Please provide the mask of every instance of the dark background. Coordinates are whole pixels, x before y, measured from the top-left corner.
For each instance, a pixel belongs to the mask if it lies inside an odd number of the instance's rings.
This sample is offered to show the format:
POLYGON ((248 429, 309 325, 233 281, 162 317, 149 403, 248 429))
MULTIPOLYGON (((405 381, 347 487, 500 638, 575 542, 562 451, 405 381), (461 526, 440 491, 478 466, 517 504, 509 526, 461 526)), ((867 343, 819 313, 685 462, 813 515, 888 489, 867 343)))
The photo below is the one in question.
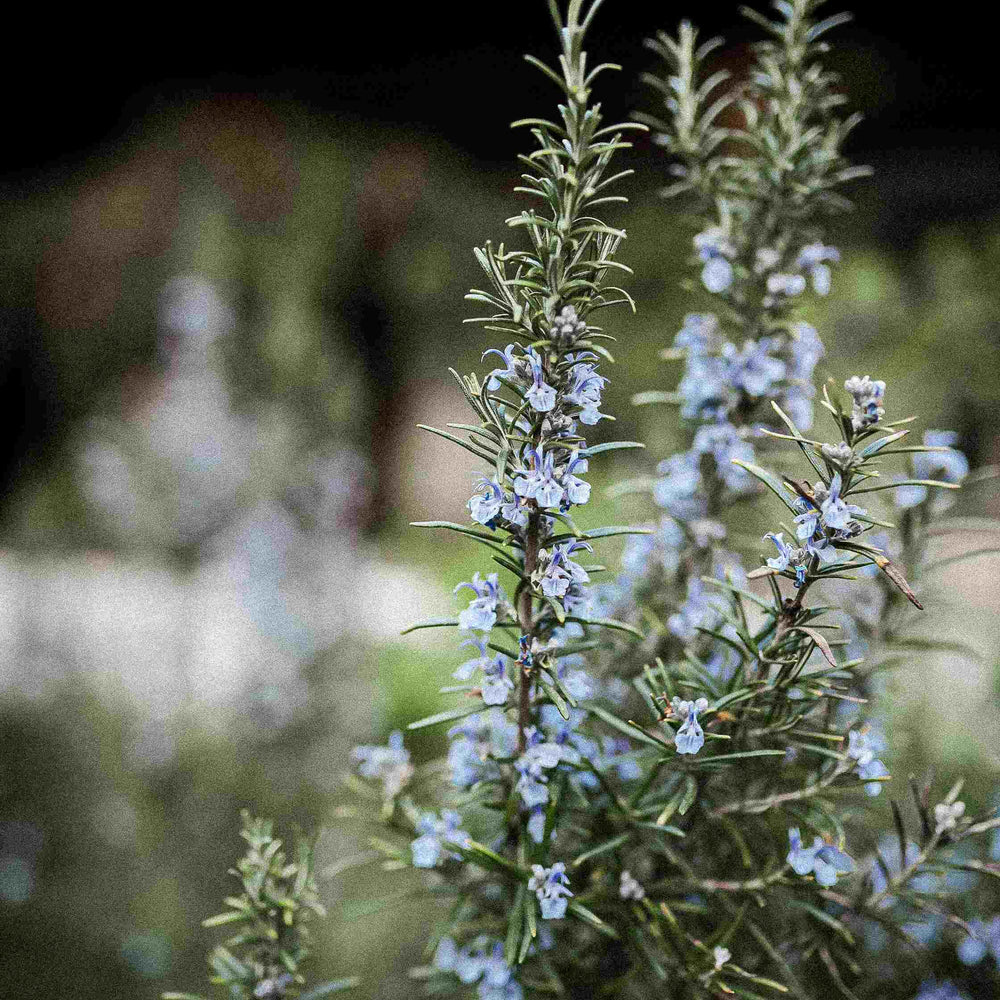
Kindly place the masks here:
MULTIPOLYGON (((250 92, 258 96, 290 97, 317 110, 428 131, 486 161, 505 162, 522 147, 508 129, 507 95, 517 93, 524 104, 548 86, 519 56, 552 51, 551 27, 533 8, 544 3, 495 5, 439 2, 390 8, 375 4, 331 5, 316 20, 264 18, 236 9, 171 7, 146 26, 72 14, 51 24, 48 14, 28 15, 0 71, 6 95, 4 176, 29 183, 39 170, 75 161, 127 136, 135 121, 157 106, 208 94, 250 92)), ((853 98, 870 117, 855 137, 855 153, 872 155, 904 145, 930 152, 995 148, 995 40, 969 20, 940 14, 916 17, 915 8, 891 3, 866 5, 851 25, 836 30, 838 57, 853 98)), ((637 70, 653 61, 639 40, 688 16, 700 26, 703 39, 720 32, 734 45, 758 36, 755 27, 738 23, 732 4, 633 4, 608 1, 597 17, 602 52, 612 54, 627 68, 616 80, 602 80, 605 107, 619 115, 650 102, 637 80, 637 70)))

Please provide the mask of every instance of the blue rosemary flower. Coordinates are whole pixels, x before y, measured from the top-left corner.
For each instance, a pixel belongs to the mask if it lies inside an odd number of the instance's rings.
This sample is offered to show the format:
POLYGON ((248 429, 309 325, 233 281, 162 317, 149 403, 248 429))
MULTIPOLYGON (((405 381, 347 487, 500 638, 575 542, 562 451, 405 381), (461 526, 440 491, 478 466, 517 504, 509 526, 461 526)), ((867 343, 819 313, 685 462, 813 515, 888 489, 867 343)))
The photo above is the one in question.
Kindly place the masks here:
POLYGON ((887 384, 880 380, 872 380, 870 376, 866 375, 862 377, 854 376, 845 381, 845 389, 853 397, 852 424, 855 431, 859 431, 877 423, 885 413, 882 403, 887 384))
POLYGON ((541 359, 536 351, 531 349, 525 354, 530 365, 531 377, 531 384, 526 393, 525 397, 533 409, 538 412, 547 412, 553 409, 556 403, 556 389, 544 381, 544 374, 541 359))
POLYGON ((467 504, 473 520, 492 529, 495 518, 501 513, 505 500, 504 492, 495 480, 482 476, 478 481, 473 495, 467 504))
POLYGON ((780 380, 784 379, 786 374, 786 363, 770 354, 780 345, 779 339, 774 337, 764 337, 759 341, 745 340, 742 349, 738 350, 733 343, 725 343, 723 350, 723 356, 728 363, 727 377, 729 384, 755 397, 762 397, 768 395, 780 380))
POLYGON ((770 539, 778 550, 778 556, 766 559, 767 566, 779 571, 784 571, 790 568, 794 569, 795 575, 794 587, 799 588, 805 583, 806 567, 804 560, 806 555, 801 548, 793 547, 785 542, 782 532, 765 534, 765 540, 770 539))
POLYGON ((855 871, 855 864, 849 856, 832 845, 825 843, 819 836, 815 837, 812 847, 808 848, 803 847, 799 829, 794 827, 788 830, 790 846, 786 861, 798 875, 814 874, 817 883, 822 886, 829 887, 835 884, 838 874, 855 871))
POLYGON ((703 746, 705 742, 704 733, 697 717, 699 712, 705 712, 708 707, 708 700, 702 697, 694 701, 684 701, 675 696, 671 701, 671 706, 675 714, 683 720, 682 724, 675 736, 675 745, 678 754, 696 754, 703 746))
POLYGON ((547 596, 560 598, 564 597, 571 586, 588 583, 590 578, 582 566, 570 557, 578 551, 592 551, 592 546, 586 542, 572 540, 555 546, 550 554, 544 549, 539 552, 539 561, 541 569, 540 583, 542 592, 547 596))
POLYGON ((701 279, 706 289, 713 293, 721 293, 729 288, 733 279, 733 269, 730 261, 735 255, 735 248, 720 227, 712 227, 694 236, 693 241, 699 257, 705 264, 701 273, 701 279))
POLYGON ((513 352, 517 345, 509 344, 503 351, 493 348, 486 350, 482 356, 483 361, 489 354, 497 354, 505 363, 505 368, 496 368, 487 375, 487 388, 491 391, 495 391, 501 388, 500 375, 516 385, 521 379, 522 366, 520 359, 516 358, 513 352))
POLYGON ((562 919, 565 915, 568 904, 568 898, 574 895, 568 888, 569 880, 565 873, 565 863, 558 862, 548 868, 536 864, 532 865, 532 875, 528 883, 529 890, 534 891, 541 906, 541 914, 544 919, 562 919))
POLYGON ((969 927, 973 933, 965 937, 957 947, 957 953, 961 962, 966 965, 976 965, 990 953, 1000 970, 1000 916, 995 916, 987 923, 976 917, 969 922, 969 927))
POLYGON ((410 762, 410 753, 404 748, 402 733, 397 730, 390 734, 387 746, 364 745, 353 748, 350 754, 351 759, 358 767, 359 774, 363 777, 371 779, 379 778, 382 782, 384 798, 388 800, 394 798, 412 777, 414 769, 410 762))
POLYGON ((707 509, 707 501, 700 489, 702 482, 699 456, 693 452, 680 452, 659 463, 656 470, 662 478, 656 480, 653 486, 653 496, 656 503, 680 520, 691 520, 704 516, 707 509))
POLYGON ((546 804, 549 800, 548 777, 545 771, 557 766, 564 756, 563 747, 556 743, 545 741, 545 735, 535 727, 531 727, 526 731, 527 749, 514 764, 519 777, 515 787, 525 806, 529 809, 546 804))
POLYGON ((608 382, 607 378, 596 373, 596 365, 584 362, 572 365, 569 374, 572 381, 570 388, 562 397, 565 401, 580 407, 579 419, 583 424, 594 425, 607 416, 599 412, 602 387, 608 382))
POLYGON ((508 677, 506 663, 502 655, 498 654, 492 658, 487 651, 487 645, 484 639, 471 639, 462 645, 474 644, 480 651, 480 656, 466 661, 451 675, 456 679, 468 681, 477 670, 482 671, 483 677, 480 688, 482 698, 485 704, 491 706, 502 705, 506 703, 509 691, 514 687, 513 681, 508 677))
POLYGON ((474 946, 459 949, 451 937, 442 937, 435 951, 432 965, 439 970, 455 974, 461 982, 467 985, 478 982, 477 992, 480 1000, 521 1000, 523 992, 520 986, 513 978, 513 971, 503 959, 503 944, 497 941, 490 946, 489 939, 482 937, 476 939, 474 946))
POLYGON ((836 472, 833 477, 828 490, 824 489, 817 485, 815 492, 816 499, 820 501, 820 509, 824 526, 839 532, 847 528, 852 515, 864 515, 866 510, 841 499, 842 479, 840 472, 836 472))
POLYGON ((578 471, 583 472, 588 471, 588 459, 580 455, 578 450, 574 450, 563 472, 561 481, 566 493, 566 498, 570 504, 581 505, 586 504, 589 500, 591 492, 591 485, 574 474, 578 471))
POLYGON ((561 505, 565 491, 554 470, 554 452, 545 453, 543 446, 536 449, 532 447, 525 448, 525 456, 530 462, 531 468, 527 473, 516 478, 514 484, 515 493, 527 499, 534 499, 541 508, 557 508, 561 505))
POLYGON ((812 283, 814 291, 821 296, 825 296, 829 293, 831 285, 831 273, 826 261, 839 262, 840 254, 836 248, 824 246, 820 243, 814 243, 805 246, 801 249, 796 261, 796 267, 808 275, 812 283))
POLYGON ((467 608, 459 614, 459 628, 467 630, 489 631, 497 620, 496 608, 501 594, 498 584, 498 573, 490 573, 484 582, 476 571, 471 582, 463 582, 457 585, 454 592, 464 588, 471 589, 476 595, 467 608))
POLYGON ((712 313, 690 313, 684 316, 682 328, 675 336, 672 347, 676 350, 686 350, 690 356, 705 355, 721 347, 721 340, 719 330, 719 319, 712 313))
POLYGON ((881 760, 876 759, 876 754, 886 749, 885 741, 880 732, 872 726, 865 726, 858 730, 850 730, 849 735, 848 756, 857 762, 857 772, 860 779, 867 782, 865 789, 867 794, 874 797, 881 793, 881 782, 872 779, 889 777, 889 771, 881 760))
POLYGON ((417 823, 417 832, 421 835, 411 843, 411 849, 414 867, 423 868, 434 868, 446 857, 457 858, 461 856, 446 850, 445 844, 449 843, 464 846, 469 843, 470 837, 460 826, 462 822, 461 816, 453 810, 443 810, 440 820, 434 813, 425 813, 417 823))
POLYGON ((939 983, 934 977, 922 983, 920 991, 913 1000, 969 1000, 968 995, 960 990, 949 980, 939 983))

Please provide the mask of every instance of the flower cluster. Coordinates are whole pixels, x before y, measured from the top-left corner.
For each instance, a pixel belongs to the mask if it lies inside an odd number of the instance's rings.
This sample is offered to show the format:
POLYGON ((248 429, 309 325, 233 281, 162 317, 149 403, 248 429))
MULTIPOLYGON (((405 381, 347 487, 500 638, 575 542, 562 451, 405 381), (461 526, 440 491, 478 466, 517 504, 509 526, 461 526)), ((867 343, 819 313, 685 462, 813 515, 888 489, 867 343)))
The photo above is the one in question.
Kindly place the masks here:
POLYGON ((814 838, 813 845, 809 848, 803 847, 799 829, 794 827, 788 830, 790 847, 786 861, 798 875, 814 874, 817 884, 828 888, 836 883, 838 875, 854 871, 855 865, 852 859, 845 853, 834 846, 825 842, 819 837, 814 838))
POLYGON ((522 1000, 523 990, 513 977, 513 971, 504 959, 504 948, 502 942, 492 942, 486 937, 479 938, 470 946, 459 948, 453 938, 445 936, 439 942, 434 954, 433 967, 439 971, 452 973, 465 985, 477 984, 477 995, 480 1000, 522 1000))
POLYGON ((413 866, 420 868, 433 868, 447 858, 457 859, 461 856, 446 850, 446 844, 467 845, 470 839, 468 833, 461 829, 462 817, 453 810, 444 810, 440 818, 432 813, 425 813, 417 822, 416 829, 420 836, 411 843, 413 866))
POLYGON ((856 762, 858 777, 866 782, 865 789, 867 794, 874 797, 881 793, 881 779, 889 777, 889 771, 883 762, 876 758, 876 754, 886 749, 885 742, 880 732, 869 725, 860 729, 852 729, 849 733, 848 757, 856 762))
POLYGON ((528 889, 534 892, 540 904, 541 914, 544 919, 561 919, 565 916, 568 904, 568 898, 574 895, 568 888, 569 880, 565 873, 565 865, 560 861, 547 868, 540 865, 532 865, 532 875, 528 882, 528 889))
POLYGON ((387 746, 364 745, 355 747, 351 752, 351 759, 363 777, 371 779, 378 779, 382 782, 383 796, 388 801, 397 796, 413 775, 414 769, 410 761, 410 753, 404 748, 402 732, 396 730, 390 734, 387 746))

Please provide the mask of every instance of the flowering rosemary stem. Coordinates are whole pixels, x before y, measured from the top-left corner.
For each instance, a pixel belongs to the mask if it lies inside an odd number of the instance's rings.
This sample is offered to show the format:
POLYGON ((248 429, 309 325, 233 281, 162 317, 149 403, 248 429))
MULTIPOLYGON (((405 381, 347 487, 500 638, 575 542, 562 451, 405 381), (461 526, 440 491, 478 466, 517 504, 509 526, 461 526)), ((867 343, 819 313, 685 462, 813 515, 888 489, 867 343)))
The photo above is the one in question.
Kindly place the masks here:
MULTIPOLYGON (((523 665, 519 675, 518 753, 523 754, 526 749, 526 731, 531 721, 531 711, 530 692, 533 670, 530 662, 523 665)), ((528 523, 525 533, 525 543, 524 574, 529 580, 537 567, 540 540, 540 516, 537 511, 529 515, 528 523)), ((526 636, 529 650, 533 641, 535 625, 534 620, 532 591, 530 585, 525 585, 521 592, 517 609, 519 624, 522 635, 526 636)))

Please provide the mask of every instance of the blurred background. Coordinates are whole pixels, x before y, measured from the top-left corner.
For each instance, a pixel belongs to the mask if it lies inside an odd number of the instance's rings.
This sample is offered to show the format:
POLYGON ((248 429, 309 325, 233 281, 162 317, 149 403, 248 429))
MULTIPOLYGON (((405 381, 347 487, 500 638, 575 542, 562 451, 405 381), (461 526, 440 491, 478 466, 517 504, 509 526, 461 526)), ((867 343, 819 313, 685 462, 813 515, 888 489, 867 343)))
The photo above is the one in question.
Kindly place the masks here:
MULTIPOLYGON (((515 211, 516 157, 531 137, 507 127, 513 117, 551 114, 555 92, 520 56, 554 51, 544 4, 497 13, 442 1, 430 16, 420 8, 335 14, 322 23, 219 9, 173 8, 150 28, 82 13, 52 24, 22 10, 8 37, 32 40, 4 61, 5 137, 0 194, 0 399, 6 418, 0 453, 0 975, 12 995, 153 998, 163 989, 201 990, 211 936, 198 927, 231 889, 241 806, 320 833, 319 858, 330 919, 317 927, 316 978, 361 973, 360 997, 398 997, 426 934, 426 902, 406 873, 338 877, 336 867, 365 841, 340 782, 352 744, 384 742, 389 731, 440 706, 436 691, 457 664, 453 641, 398 634, 409 622, 454 611, 450 589, 477 568, 476 554, 406 527, 410 519, 462 519, 474 469, 461 452, 413 429, 466 418, 449 366, 471 371, 488 345, 462 295, 480 280, 471 247, 504 236, 503 219, 515 211)), ((868 373, 888 380, 892 414, 920 413, 922 427, 955 428, 974 468, 1000 460, 1000 167, 992 41, 957 22, 898 25, 888 4, 840 32, 832 58, 865 120, 848 147, 853 160, 874 165, 875 179, 856 184, 857 212, 832 224, 829 238, 844 254, 830 298, 809 312, 829 348, 820 376, 868 373)), ((941 601, 927 613, 929 631, 966 638, 979 656, 923 656, 893 681, 893 772, 935 765, 946 776, 969 772, 972 804, 985 804, 1000 774, 1000 564, 988 555, 940 576, 941 601)), ((595 498, 615 479, 646 472, 681 441, 673 413, 630 408, 632 392, 675 385, 677 370, 655 359, 700 298, 682 286, 691 233, 656 195, 666 163, 646 140, 621 159, 637 173, 621 186, 632 202, 620 215, 638 314, 619 312, 612 331, 620 338, 606 409, 618 415, 613 437, 645 439, 652 452, 594 470, 595 498)), ((752 35, 728 3, 704 9, 607 3, 587 48, 626 67, 600 91, 608 118, 657 107, 637 77, 654 66, 641 38, 691 15, 729 39, 723 58, 738 71, 752 35)), ((967 519, 1000 515, 994 480, 967 489, 952 512, 967 519)), ((590 506, 594 524, 644 520, 648 506, 599 498, 590 506)), ((408 740, 418 761, 441 752, 443 733, 408 740)))

